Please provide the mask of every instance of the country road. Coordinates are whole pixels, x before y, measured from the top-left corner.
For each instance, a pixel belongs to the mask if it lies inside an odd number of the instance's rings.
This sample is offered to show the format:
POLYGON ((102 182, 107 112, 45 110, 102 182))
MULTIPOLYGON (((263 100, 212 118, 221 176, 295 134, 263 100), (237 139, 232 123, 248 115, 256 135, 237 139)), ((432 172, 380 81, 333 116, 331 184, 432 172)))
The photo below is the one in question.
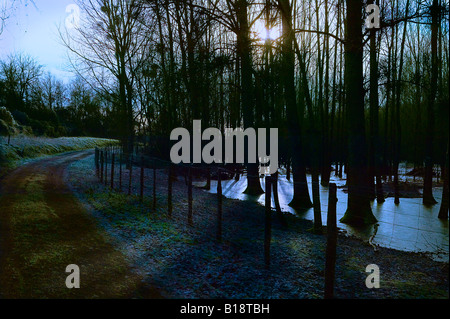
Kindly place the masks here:
POLYGON ((160 293, 151 289, 142 287, 142 279, 131 272, 125 256, 114 248, 108 235, 98 227, 95 220, 78 201, 64 182, 63 176, 68 165, 93 153, 93 149, 86 151, 70 152, 34 161, 18 168, 6 175, 0 182, 0 298, 131 298, 135 297, 158 298, 160 293), (80 289, 67 289, 66 278, 71 273, 66 273, 66 268, 70 263, 80 267, 80 289))

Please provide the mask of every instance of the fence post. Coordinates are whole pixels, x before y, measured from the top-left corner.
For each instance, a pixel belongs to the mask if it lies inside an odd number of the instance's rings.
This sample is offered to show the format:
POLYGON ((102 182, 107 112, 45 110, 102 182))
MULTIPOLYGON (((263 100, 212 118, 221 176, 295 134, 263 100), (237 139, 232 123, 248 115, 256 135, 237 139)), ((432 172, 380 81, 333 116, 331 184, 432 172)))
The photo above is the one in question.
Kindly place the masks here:
POLYGON ((239 169, 240 168, 236 167, 235 177, 235 181, 239 181, 240 177, 240 174, 239 169))
POLYGON ((173 176, 172 178, 173 172, 173 164, 171 163, 169 167, 168 186, 168 216, 171 217, 172 215, 172 188, 173 176))
POLYGON ((129 180, 128 191, 128 195, 131 195, 132 179, 132 169, 133 165, 132 160, 132 152, 129 157, 129 180))
POLYGON ((265 267, 268 268, 270 267, 270 253, 271 233, 271 210, 272 212, 271 205, 271 186, 272 176, 266 176, 265 179, 265 230, 264 247, 264 251, 265 267))
POLYGON ((156 207, 156 169, 155 160, 153 160, 153 209, 157 208, 156 207))
POLYGON ((108 180, 107 178, 108 174, 107 176, 108 168, 107 164, 108 156, 108 152, 109 151, 105 150, 105 169, 104 182, 106 187, 108 183, 107 180, 108 180))
POLYGON ((324 295, 325 299, 329 299, 333 298, 334 294, 334 283, 335 273, 336 253, 337 232, 336 219, 336 207, 337 199, 336 195, 337 189, 335 183, 330 183, 329 186, 328 214, 327 217, 327 239, 326 254, 325 277, 325 291, 324 295))
POLYGON ((278 177, 279 175, 278 170, 272 175, 273 186, 272 184, 272 190, 276 211, 277 217, 283 226, 287 226, 287 222, 281 210, 279 199, 278 188, 278 177))
POLYGON ((104 167, 104 152, 102 151, 100 151, 100 165, 101 163, 100 172, 100 182, 103 183, 103 177, 104 173, 103 169, 104 167))
POLYGON ((141 164, 140 181, 140 202, 143 202, 144 188, 144 159, 142 155, 141 157, 141 164))
POLYGON ((203 188, 206 190, 210 190, 211 186, 211 170, 209 166, 207 169, 207 180, 206 184, 203 188))
POLYGON ((122 189, 122 167, 123 153, 121 149, 119 151, 119 190, 121 193, 122 189))
POLYGON ((217 194, 218 205, 217 220, 217 241, 221 242, 222 240, 222 194, 221 175, 221 168, 218 168, 218 175, 217 194))
POLYGON ((317 234, 322 234, 323 230, 322 229, 321 206, 320 199, 320 192, 319 175, 318 170, 316 167, 312 167, 312 181, 313 203, 314 221, 313 228, 313 232, 317 234))
POLYGON ((447 220, 449 215, 449 157, 448 150, 449 148, 447 144, 447 148, 445 164, 441 167, 441 173, 443 180, 443 187, 442 198, 440 207, 438 215, 438 218, 441 219, 447 220))
POLYGON ((188 172, 188 224, 191 225, 192 225, 193 221, 192 220, 192 213, 193 215, 192 208, 193 205, 192 200, 193 202, 192 195, 192 172, 191 167, 189 167, 188 172))
POLYGON ((112 153, 112 157, 111 172, 111 189, 114 189, 114 181, 115 165, 115 153, 112 153))
POLYGON ((96 173, 98 179, 99 177, 99 150, 97 146, 95 149, 95 161, 96 173))

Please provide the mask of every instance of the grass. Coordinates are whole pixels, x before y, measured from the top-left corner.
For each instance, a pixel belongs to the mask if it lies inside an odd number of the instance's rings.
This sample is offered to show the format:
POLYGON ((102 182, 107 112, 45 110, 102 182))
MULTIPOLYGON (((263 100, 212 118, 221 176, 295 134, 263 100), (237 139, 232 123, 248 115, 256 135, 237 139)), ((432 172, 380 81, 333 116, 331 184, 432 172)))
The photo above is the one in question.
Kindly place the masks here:
POLYGON ((71 151, 87 149, 109 145, 117 143, 117 141, 109 139, 86 137, 62 137, 58 138, 34 137, 20 135, 11 137, 9 145, 7 137, 0 137, 0 177, 4 175, 7 171, 16 167, 27 160, 43 156, 56 154, 71 151))
POLYGON ((0 262, 0 295, 5 298, 105 298, 130 297, 141 287, 140 277, 130 273, 128 265, 123 255, 114 248, 103 231, 99 231, 96 223, 80 206, 74 197, 58 184, 51 184, 44 168, 40 170, 30 170, 25 174, 16 174, 10 182, 11 188, 1 197, 0 204, 1 218, 0 223, 5 231, 2 243, 5 252, 0 262), (81 289, 67 289, 65 285, 66 266, 70 264, 79 264, 81 275, 81 289), (60 192, 48 192, 52 187, 56 187, 60 192))
POLYGON ((137 196, 129 196, 123 193, 117 193, 112 191, 94 192, 88 192, 88 198, 91 204, 97 211, 101 211, 115 229, 128 233, 134 237, 143 234, 157 234, 160 238, 164 238, 167 244, 177 242, 190 242, 190 238, 184 234, 180 233, 166 217, 163 209, 159 208, 155 211, 149 208, 151 205, 150 199, 146 199, 142 204, 137 196))

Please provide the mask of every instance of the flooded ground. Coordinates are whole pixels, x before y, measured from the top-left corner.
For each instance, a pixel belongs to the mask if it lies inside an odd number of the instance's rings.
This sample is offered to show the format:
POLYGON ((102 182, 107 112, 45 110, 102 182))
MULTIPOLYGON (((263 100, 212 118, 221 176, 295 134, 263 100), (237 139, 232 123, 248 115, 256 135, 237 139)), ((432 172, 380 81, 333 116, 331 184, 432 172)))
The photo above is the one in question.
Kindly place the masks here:
MULTIPOLYGON (((406 251, 423 252, 431 253, 434 259, 449 262, 449 229, 448 220, 437 219, 442 195, 442 187, 435 187, 432 192, 439 203, 431 207, 423 206, 421 198, 400 198, 400 204, 395 206, 393 197, 388 197, 384 203, 372 202, 372 210, 378 221, 378 229, 373 243, 380 246, 406 251)), ((350 235, 354 235, 368 241, 374 232, 374 225, 369 226, 363 229, 356 229, 338 221, 344 214, 347 207, 347 195, 340 186, 344 186, 346 181, 332 175, 330 182, 334 183, 338 186, 337 195, 338 199, 337 210, 338 228, 350 235)), ((278 184, 280 205, 282 210, 296 215, 303 219, 313 220, 313 208, 299 212, 287 205, 293 198, 292 178, 289 182, 284 174, 280 174, 278 184)), ((256 201, 264 205, 266 195, 250 196, 243 193, 247 185, 246 177, 242 176, 239 181, 231 180, 222 181, 223 195, 228 198, 256 201)), ((328 205, 328 188, 320 186, 320 193, 322 217, 322 223, 326 225, 328 205)), ((210 193, 216 193, 218 181, 212 180, 210 193)), ((310 194, 312 199, 311 176, 307 175, 310 194)), ((402 176, 401 180, 410 180, 410 176, 402 176)), ((261 184, 264 189, 264 179, 261 179, 261 184)), ((271 207, 275 207, 273 199, 271 207)))

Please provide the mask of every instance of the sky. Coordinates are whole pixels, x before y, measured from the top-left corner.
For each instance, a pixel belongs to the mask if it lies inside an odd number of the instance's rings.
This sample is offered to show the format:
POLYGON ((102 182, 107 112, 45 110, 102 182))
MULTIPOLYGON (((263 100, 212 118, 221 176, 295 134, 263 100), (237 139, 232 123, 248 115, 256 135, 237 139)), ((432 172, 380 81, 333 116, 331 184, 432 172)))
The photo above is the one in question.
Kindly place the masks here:
MULTIPOLYGON (((34 0, 34 4, 29 0, 22 0, 22 4, 18 5, 12 16, 6 21, 6 25, 2 34, 0 34, 0 59, 3 59, 10 54, 17 53, 24 53, 29 55, 37 60, 39 64, 43 65, 45 71, 49 71, 58 78, 66 82, 70 81, 72 74, 69 67, 67 65, 66 50, 58 41, 58 25, 64 27, 66 19, 70 18, 70 12, 66 12, 66 8, 75 2, 72 0, 34 0)), ((2 2, 12 0, 0 0, 2 2)))
MULTIPOLYGON (((67 19, 71 17, 71 12, 66 11, 74 5, 74 0, 15 0, 17 4, 12 16, 6 21, 6 25, 2 34, 0 34, 0 59, 5 59, 9 54, 20 53, 24 53, 29 55, 37 60, 39 64, 43 65, 45 71, 50 71, 53 75, 67 83, 74 77, 67 62, 67 50, 59 43, 58 26, 64 27, 67 19)), ((261 39, 265 39, 267 34, 263 23, 257 23, 255 31, 261 39)), ((270 31, 269 37, 279 37, 279 31, 270 31)), ((7 3, 11 4, 14 0, 0 0, 0 5, 7 3)))

